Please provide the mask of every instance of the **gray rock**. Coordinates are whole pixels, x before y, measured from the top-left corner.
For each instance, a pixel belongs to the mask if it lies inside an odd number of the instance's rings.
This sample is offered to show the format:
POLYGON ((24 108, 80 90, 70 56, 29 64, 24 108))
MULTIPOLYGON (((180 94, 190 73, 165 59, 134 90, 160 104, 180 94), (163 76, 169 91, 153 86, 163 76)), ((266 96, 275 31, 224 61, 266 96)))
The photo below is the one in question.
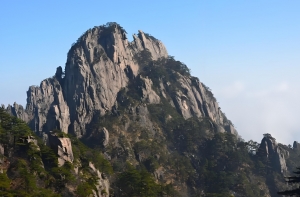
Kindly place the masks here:
POLYGON ((156 104, 160 103, 160 98, 152 88, 152 84, 153 84, 151 80, 147 77, 143 78, 141 75, 140 78, 141 80, 143 85, 142 90, 143 97, 142 95, 143 101, 146 101, 148 103, 156 104))
POLYGON ((1 143, 0 146, 0 155, 4 155, 4 147, 1 143))
POLYGON ((29 117, 29 124, 35 132, 40 134, 43 132, 48 132, 54 129, 58 129, 68 134, 68 127, 70 123, 70 117, 69 108, 64 98, 63 90, 59 81, 56 77, 52 77, 42 81, 39 87, 31 86, 27 92, 27 102, 26 111, 29 117))
POLYGON ((238 135, 237 131, 236 130, 233 125, 230 124, 225 126, 225 130, 229 133, 236 135, 238 135))
POLYGON ((97 184, 95 185, 96 189, 97 190, 93 190, 93 196, 96 197, 104 197, 109 196, 109 191, 110 185, 109 181, 105 175, 101 173, 98 169, 96 169, 93 163, 89 162, 89 166, 91 171, 98 177, 97 184), (102 190, 103 191, 107 192, 104 194, 102 194, 102 190))
MULTIPOLYGON (((45 132, 55 129, 59 129, 66 133, 70 131, 80 137, 84 135, 86 130, 86 126, 92 121, 95 113, 100 113, 101 117, 114 106, 117 94, 121 88, 126 87, 129 79, 125 70, 130 70, 133 76, 138 75, 139 66, 133 59, 134 54, 146 49, 151 53, 154 60, 159 58, 168 56, 167 52, 163 44, 158 40, 148 37, 141 31, 134 38, 134 42, 129 42, 121 29, 115 26, 113 30, 108 30, 112 28, 101 26, 89 30, 82 36, 78 40, 76 44, 69 51, 63 79, 62 67, 58 67, 55 76, 51 78, 43 80, 40 86, 31 86, 27 93, 27 101, 26 110, 16 104, 8 107, 7 111, 11 114, 16 116, 29 123, 30 127, 37 133, 41 135, 45 132)), ((157 103, 160 99, 148 86, 152 83, 148 80, 145 80, 145 98, 151 102, 157 103)))
POLYGON ((74 158, 72 150, 71 140, 69 138, 65 137, 59 137, 55 134, 51 132, 48 136, 49 142, 50 147, 58 154, 58 162, 59 166, 63 166, 66 161, 73 162, 74 158))
POLYGON ((160 80, 160 84, 158 85, 160 85, 160 89, 161 95, 165 98, 167 98, 166 93, 165 87, 162 81, 163 80, 160 80))
POLYGON ((167 57, 168 55, 167 51, 164 45, 161 41, 157 40, 145 35, 146 34, 142 31, 140 29, 138 35, 134 34, 133 37, 134 40, 132 44, 133 47, 135 52, 141 51, 145 49, 148 49, 151 54, 153 59, 156 60, 161 57, 167 57))
MULTIPOLYGON (((174 94, 173 99, 175 105, 177 109, 182 115, 186 119, 190 118, 194 116, 201 118, 202 117, 207 117, 211 119, 214 123, 218 125, 216 132, 217 131, 222 132, 226 131, 235 135, 238 136, 238 134, 233 125, 226 117, 224 113, 221 110, 216 100, 209 89, 196 78, 189 77, 183 76, 178 73, 179 77, 178 82, 180 83, 180 87, 178 91, 174 94)), ((173 95, 168 95, 171 97, 173 95)))
POLYGON ((44 133, 43 132, 42 139, 44 143, 44 145, 50 146, 49 143, 49 139, 48 134, 44 133))
POLYGON ((103 136, 103 140, 102 144, 105 148, 108 144, 109 142, 109 134, 108 130, 104 127, 102 129, 103 136))
MULTIPOLYGON (((80 138, 86 134, 87 127, 92 121, 95 116, 103 116, 108 112, 119 115, 116 104, 116 98, 118 93, 122 88, 126 88, 129 82, 138 76, 140 66, 134 59, 134 55, 139 53, 144 50, 148 50, 151 54, 154 61, 160 58, 167 58, 168 54, 166 49, 162 42, 143 32, 139 31, 138 35, 133 35, 133 41, 129 42, 124 33, 119 27, 115 26, 108 27, 100 26, 89 30, 79 38, 69 51, 65 68, 65 74, 63 74, 62 68, 58 67, 54 76, 42 81, 39 87, 35 86, 31 86, 27 93, 27 102, 26 109, 16 104, 7 108, 8 112, 26 121, 35 132, 42 136, 43 134, 55 129, 59 129, 66 133, 71 132, 80 138)), ((232 123, 227 119, 225 115, 220 109, 216 100, 209 89, 196 78, 183 76, 178 73, 179 76, 178 81, 180 85, 178 91, 169 96, 164 86, 173 85, 161 79, 158 89, 160 95, 169 100, 172 106, 176 107, 185 119, 193 117, 207 117, 217 124, 216 130, 220 132, 226 131, 233 134, 237 134, 232 123)), ((152 82, 149 78, 140 76, 141 84, 142 101, 145 103, 157 104, 161 102, 161 98, 152 88, 152 82)))
POLYGON ((300 148, 300 143, 299 143, 296 141, 294 141, 293 145, 293 149, 299 150, 300 148))
MULTIPOLYGON (((167 56, 164 46, 158 41, 153 41, 146 38, 137 38, 131 43, 126 39, 118 28, 108 36, 102 36, 104 28, 96 27, 84 35, 78 44, 73 47, 69 52, 66 66, 65 87, 65 91, 66 99, 70 109, 71 131, 79 137, 85 134, 85 128, 92 120, 96 111, 102 116, 107 112, 111 110, 115 103, 117 95, 121 88, 126 87, 131 78, 127 73, 128 68, 134 77, 138 74, 139 66, 133 59, 133 55, 147 48, 150 51, 154 59, 167 56), (159 51, 165 51, 161 55, 159 51)), ((153 97, 150 96, 151 102, 153 97)), ((155 97, 154 102, 158 99, 155 97)))
MULTIPOLYGON (((28 122, 28 115, 22 105, 18 105, 15 101, 13 105, 14 106, 8 105, 8 107, 6 109, 7 113, 9 113, 11 115, 21 119, 25 121, 26 122, 28 122)), ((4 106, 3 104, 3 108, 5 108, 4 106)))
POLYGON ((155 178, 158 180, 163 180, 164 178, 164 172, 163 168, 158 168, 160 169, 156 169, 153 174, 154 174, 155 178))
POLYGON ((265 135, 265 136, 262 140, 259 149, 260 154, 263 154, 270 159, 270 162, 273 168, 278 172, 283 173, 281 174, 286 174, 287 170, 286 161, 286 157, 288 157, 287 151, 285 150, 277 144, 276 140, 270 135, 265 135))

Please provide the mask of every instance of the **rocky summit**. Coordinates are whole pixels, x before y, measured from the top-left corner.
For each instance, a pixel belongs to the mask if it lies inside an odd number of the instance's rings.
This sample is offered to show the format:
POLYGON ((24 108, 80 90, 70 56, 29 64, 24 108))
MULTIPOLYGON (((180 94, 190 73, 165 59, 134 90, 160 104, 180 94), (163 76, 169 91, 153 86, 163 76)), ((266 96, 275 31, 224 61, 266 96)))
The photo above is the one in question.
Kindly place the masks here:
POLYGON ((260 144, 252 141, 245 142, 238 134, 232 123, 222 111, 210 89, 196 77, 191 76, 189 68, 183 63, 169 55, 163 43, 154 37, 140 30, 133 37, 133 42, 128 41, 126 32, 118 23, 112 22, 88 30, 74 43, 68 53, 65 68, 57 67, 55 75, 42 81, 39 86, 30 86, 27 92, 27 103, 25 108, 15 103, 6 107, 2 105, 0 113, 0 194, 14 196, 78 196, 232 196, 277 196, 277 191, 289 188, 284 183, 284 177, 296 168, 300 151, 298 142, 294 142, 293 147, 280 144, 269 134, 265 134, 260 144))
POLYGON ((193 117, 209 117, 215 125, 215 129, 221 132, 228 132, 236 134, 234 127, 227 119, 220 109, 216 100, 208 89, 196 78, 190 76, 178 75, 178 90, 170 92, 166 92, 165 87, 170 85, 170 81, 164 79, 163 76, 159 76, 160 83, 157 92, 152 88, 153 82, 147 75, 143 77, 142 70, 145 62, 138 62, 136 56, 138 56, 143 52, 147 52, 152 61, 168 58, 168 54, 166 49, 162 42, 149 35, 139 31, 138 35, 133 35, 134 40, 130 43, 127 39, 125 30, 119 26, 112 23, 106 26, 94 27, 83 34, 72 46, 69 51, 64 73, 61 67, 58 67, 55 75, 51 78, 46 79, 41 82, 40 86, 31 86, 27 92, 27 103, 25 111, 23 107, 16 104, 7 107, 7 110, 10 114, 15 115, 28 123, 33 130, 39 134, 46 133, 54 129, 58 129, 66 133, 72 133, 79 137, 86 135, 87 127, 92 121, 95 115, 103 116, 116 108, 117 102, 117 96, 120 91, 138 78, 141 83, 139 87, 141 92, 140 99, 143 104, 157 104, 161 102, 161 96, 174 106, 185 119, 193 117))

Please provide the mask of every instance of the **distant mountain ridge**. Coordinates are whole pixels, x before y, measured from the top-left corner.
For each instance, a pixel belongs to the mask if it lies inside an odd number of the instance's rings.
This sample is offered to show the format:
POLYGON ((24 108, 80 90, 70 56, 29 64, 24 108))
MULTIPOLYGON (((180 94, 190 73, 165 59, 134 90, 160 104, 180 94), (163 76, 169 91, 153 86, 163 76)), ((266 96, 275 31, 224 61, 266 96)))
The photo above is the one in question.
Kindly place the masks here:
POLYGON ((0 195, 23 196, 107 196, 203 196, 207 197, 234 196, 238 197, 277 196, 276 192, 290 188, 284 182, 284 178, 299 165, 300 145, 295 141, 293 147, 280 144, 269 134, 265 134, 260 144, 252 141, 245 142, 238 134, 233 124, 222 111, 211 90, 196 77, 191 76, 189 68, 183 63, 170 56, 162 42, 150 35, 141 31, 137 35, 133 34, 133 42, 128 42, 126 32, 118 23, 112 22, 88 30, 74 43, 68 53, 65 69, 59 66, 53 76, 42 81, 39 86, 30 86, 27 92, 27 103, 25 108, 15 103, 6 107, 2 105, 0 109, 0 195))

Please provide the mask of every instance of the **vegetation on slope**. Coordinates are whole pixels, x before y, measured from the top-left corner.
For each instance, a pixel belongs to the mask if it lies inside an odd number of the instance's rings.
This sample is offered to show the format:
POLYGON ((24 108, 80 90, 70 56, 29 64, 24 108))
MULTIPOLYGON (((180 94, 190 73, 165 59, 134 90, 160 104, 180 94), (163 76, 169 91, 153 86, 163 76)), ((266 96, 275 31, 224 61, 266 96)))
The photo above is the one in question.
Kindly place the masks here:
POLYGON ((87 147, 77 139, 71 136, 68 136, 60 131, 54 131, 58 137, 70 137, 73 145, 74 159, 75 163, 65 162, 63 166, 58 166, 58 155, 50 147, 46 146, 42 140, 32 132, 24 122, 7 114, 4 109, 0 108, 0 145, 4 147, 4 155, 0 154, 0 170, 4 173, 0 173, 0 195, 5 196, 55 196, 66 195, 71 187, 77 188, 73 192, 79 196, 85 196, 88 194, 92 194, 92 190, 96 190, 95 186, 98 178, 89 168, 89 162, 93 163, 95 167, 108 175, 113 172, 110 164, 99 151, 93 150, 87 147), (75 173, 75 164, 79 169, 80 173, 75 173), (28 142, 29 138, 33 141, 28 142))

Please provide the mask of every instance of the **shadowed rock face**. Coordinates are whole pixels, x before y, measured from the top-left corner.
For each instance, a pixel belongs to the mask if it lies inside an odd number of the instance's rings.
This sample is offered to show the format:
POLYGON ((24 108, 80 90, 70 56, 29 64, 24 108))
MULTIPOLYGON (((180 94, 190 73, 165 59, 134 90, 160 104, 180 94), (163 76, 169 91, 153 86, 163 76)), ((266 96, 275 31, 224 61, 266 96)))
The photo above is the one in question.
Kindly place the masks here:
POLYGON ((300 148, 300 144, 296 141, 294 141, 293 145, 293 149, 297 149, 298 151, 300 148))
POLYGON ((4 148, 2 144, 0 144, 0 173, 2 173, 1 165, 4 161, 4 148))
MULTIPOLYGON (((129 82, 139 76, 141 83, 140 89, 142 94, 141 99, 144 103, 158 104, 162 101, 157 91, 152 90, 153 83, 150 78, 139 75, 139 68, 143 65, 139 65, 134 59, 134 55, 146 50, 150 52, 153 60, 169 57, 167 51, 163 43, 149 35, 139 31, 138 35, 133 35, 133 42, 128 42, 125 31, 119 26, 115 24, 109 24, 111 25, 95 27, 85 32, 69 50, 64 74, 61 67, 58 67, 55 75, 51 78, 46 79, 41 82, 40 86, 31 86, 27 92, 27 102, 26 109, 16 104, 7 108, 8 112, 26 121, 34 131, 40 135, 51 130, 58 129, 66 133, 71 132, 80 138, 86 134, 86 129, 96 115, 101 117, 111 110, 117 109, 115 105, 118 92, 123 88, 128 88, 129 82)), ((178 80, 181 86, 177 92, 173 95, 167 95, 172 98, 171 102, 186 120, 191 117, 209 117, 215 125, 215 131, 226 132, 237 134, 232 124, 225 116, 220 109, 216 100, 211 93, 199 80, 192 77, 188 77, 178 74, 178 80)), ((164 89, 166 84, 160 83, 160 92, 163 97, 167 96, 164 89)))
POLYGON ((270 159, 271 164, 273 168, 279 172, 284 174, 287 172, 286 159, 289 155, 288 151, 285 150, 279 146, 278 145, 275 139, 271 136, 265 136, 262 140, 260 145, 259 150, 262 154, 270 159))

